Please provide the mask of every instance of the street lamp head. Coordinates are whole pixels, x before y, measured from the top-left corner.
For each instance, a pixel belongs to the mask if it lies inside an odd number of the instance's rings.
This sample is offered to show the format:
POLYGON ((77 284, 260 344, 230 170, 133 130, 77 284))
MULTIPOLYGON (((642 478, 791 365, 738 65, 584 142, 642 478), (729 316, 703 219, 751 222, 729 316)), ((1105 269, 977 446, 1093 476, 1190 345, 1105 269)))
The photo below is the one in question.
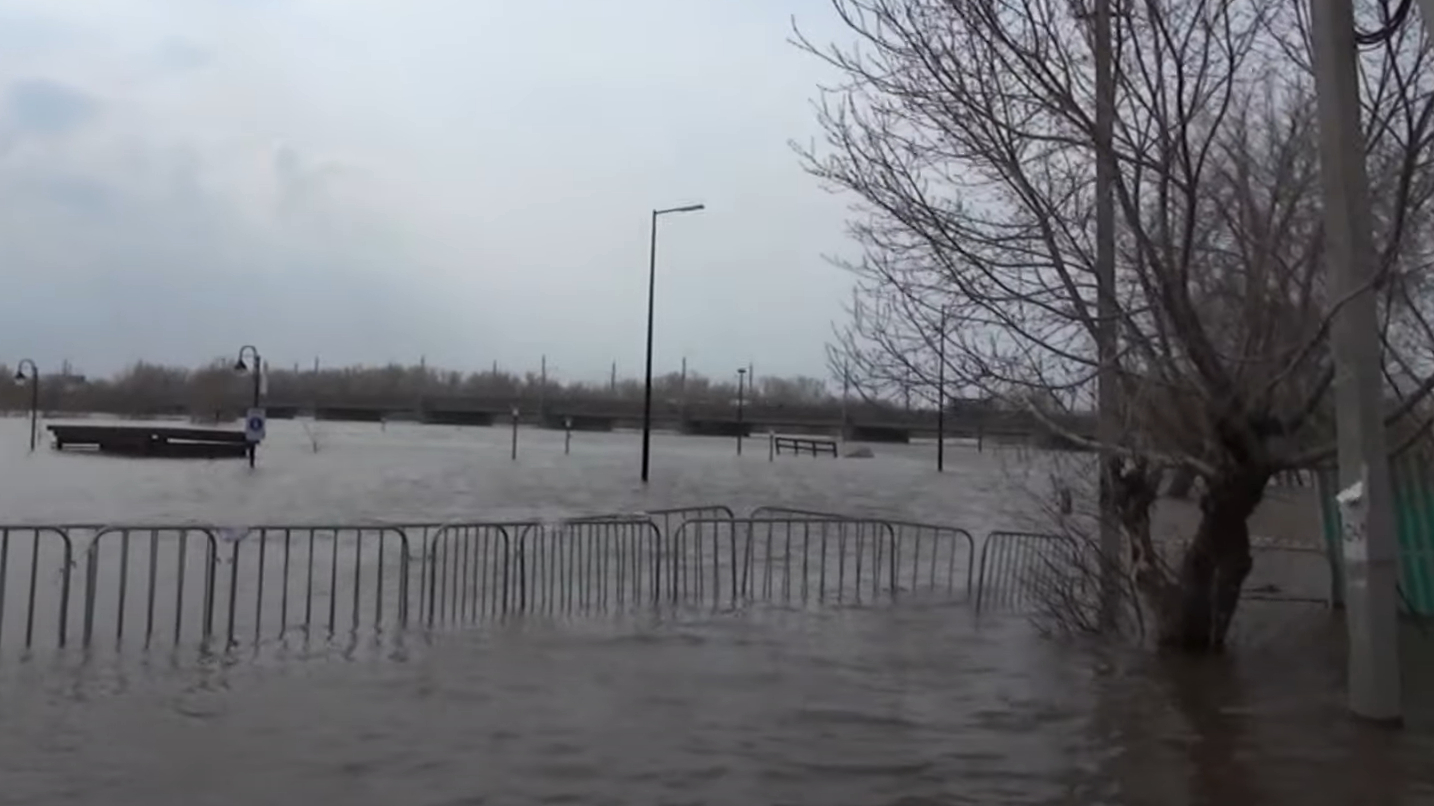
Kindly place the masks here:
POLYGON ((701 211, 705 209, 705 204, 698 203, 690 205, 675 207, 659 209, 654 210, 654 216, 675 213, 683 213, 701 211))
POLYGON ((26 376, 23 368, 16 371, 14 378, 17 381, 21 381, 26 380, 26 376))
POLYGON ((745 375, 748 369, 744 368, 739 368, 737 371, 739 375, 745 375))
POLYGON ((234 370, 241 373, 248 372, 250 368, 245 361, 245 356, 247 352, 253 359, 253 369, 256 373, 261 371, 261 362, 258 350, 253 345, 245 344, 239 349, 237 359, 234 366, 234 370))

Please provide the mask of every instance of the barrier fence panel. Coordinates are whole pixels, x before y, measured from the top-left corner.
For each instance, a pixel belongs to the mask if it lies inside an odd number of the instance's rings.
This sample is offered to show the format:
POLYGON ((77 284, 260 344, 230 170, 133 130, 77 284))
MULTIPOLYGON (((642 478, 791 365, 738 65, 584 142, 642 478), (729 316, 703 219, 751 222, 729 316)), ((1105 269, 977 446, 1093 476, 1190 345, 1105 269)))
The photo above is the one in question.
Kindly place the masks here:
POLYGON ((510 528, 526 529, 527 525, 472 523, 447 525, 435 530, 426 537, 420 576, 419 601, 423 603, 423 623, 429 627, 451 624, 469 624, 507 614, 516 582, 510 528))
MULTIPOLYGON (((1050 587, 1064 584, 1073 577, 1064 571, 1077 567, 1081 560, 1077 543, 1059 535, 997 531, 988 534, 981 548, 975 600, 977 613, 992 609, 1017 610, 1032 607, 1040 602, 1050 587)), ((1084 584, 1084 576, 1076 574, 1077 581, 1084 584)))
MULTIPOLYGON (((882 519, 895 531, 898 556, 898 583, 903 591, 951 596, 959 591, 966 601, 971 598, 975 566, 974 538, 965 529, 911 521, 882 519)), ((751 517, 846 519, 851 517, 836 513, 788 507, 764 506, 753 509, 751 517)))
POLYGON ((670 597, 673 601, 733 609, 755 601, 795 604, 859 602, 897 594, 894 531, 885 522, 844 518, 786 518, 694 519, 686 521, 674 534, 675 572, 671 575, 675 585, 670 597))
POLYGON ((584 521, 597 520, 631 520, 644 518, 652 521, 657 527, 664 540, 671 540, 675 531, 684 522, 691 519, 710 520, 726 519, 731 521, 735 516, 733 511, 729 506, 720 505, 703 505, 647 510, 626 514, 616 513, 580 518, 584 521))
MULTIPOLYGON (((1048 534, 992 532, 983 543, 976 586, 976 611, 997 609, 1011 611, 1027 610, 1044 605, 1059 606, 1093 603, 1098 593, 1099 575, 1095 548, 1065 536, 1048 534)), ((1333 570, 1322 547, 1255 537, 1250 541, 1255 562, 1241 596, 1249 601, 1331 604, 1330 593, 1333 570)), ((1170 544, 1164 561, 1173 566, 1179 562, 1183 544, 1170 544)))
POLYGON ((890 526, 896 531, 897 561, 897 579, 902 591, 933 596, 944 596, 954 600, 959 591, 962 601, 969 601, 972 596, 972 586, 975 567, 974 541, 970 533, 961 528, 902 521, 889 521, 890 526))
POLYGON ((663 579, 664 539, 655 522, 641 516, 628 519, 601 517, 545 524, 529 523, 518 532, 514 557, 517 584, 511 608, 518 612, 549 616, 621 610, 658 604, 663 579))
POLYGON ((1001 587, 1019 540, 994 534, 981 553, 981 582, 973 588, 972 537, 961 528, 765 507, 738 519, 726 505, 708 505, 549 522, 220 527, 192 526, 82 526, 0 527, 0 650, 72 644, 94 647, 210 645, 223 649, 283 640, 298 632, 306 639, 391 631, 416 622, 426 628, 472 624, 519 614, 560 616, 682 606, 737 608, 760 601, 787 605, 862 604, 906 596, 969 597, 973 589, 991 596, 1001 587))
POLYGON ((450 526, 462 523, 457 521, 446 521, 417 524, 390 524, 395 528, 402 529, 408 538, 411 551, 410 556, 410 567, 414 574, 412 589, 418 609, 418 621, 426 625, 429 611, 428 603, 431 597, 429 591, 430 575, 427 571, 430 565, 429 552, 433 543, 433 537, 450 526))
POLYGON ((761 519, 776 518, 790 518, 801 517, 827 520, 846 519, 852 517, 843 513, 781 506, 760 506, 755 508, 750 512, 749 517, 761 519))
POLYGON ((71 538, 65 529, 57 527, 0 526, 0 649, 29 649, 38 645, 65 646, 69 639, 69 610, 74 552, 71 538))
POLYGON ((96 529, 84 553, 81 638, 83 646, 139 644, 148 647, 157 642, 174 646, 192 641, 204 642, 214 636, 215 598, 218 548, 213 530, 201 527, 132 526, 96 529))
POLYGON ((305 638, 330 637, 366 630, 379 631, 408 624, 410 608, 410 549, 406 532, 394 526, 264 526, 218 531, 219 557, 214 608, 218 634, 231 646, 249 639, 256 643, 286 637, 291 630, 300 630, 305 638))

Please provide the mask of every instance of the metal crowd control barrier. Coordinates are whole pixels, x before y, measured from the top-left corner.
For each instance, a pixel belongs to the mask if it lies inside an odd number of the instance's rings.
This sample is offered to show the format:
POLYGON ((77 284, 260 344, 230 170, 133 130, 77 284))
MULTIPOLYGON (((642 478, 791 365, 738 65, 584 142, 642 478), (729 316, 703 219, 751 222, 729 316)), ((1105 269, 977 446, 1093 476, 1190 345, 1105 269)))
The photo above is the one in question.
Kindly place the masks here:
POLYGON ((672 602, 735 609, 759 600, 793 604, 862 602, 865 596, 875 599, 897 596, 894 530, 885 522, 859 519, 802 517, 794 518, 689 519, 674 533, 667 599, 672 602))
MULTIPOLYGON (((956 593, 959 579, 964 575, 963 595, 968 602, 972 596, 975 565, 974 539, 965 529, 911 521, 880 519, 896 532, 898 579, 904 592, 927 592, 949 596, 956 593)), ((776 506, 763 506, 752 510, 751 517, 846 519, 852 517, 836 513, 776 506)))
POLYGON ((406 531, 396 526, 323 525, 319 526, 268 526, 218 531, 217 538, 227 544, 228 581, 224 593, 226 639, 231 645, 244 635, 257 643, 267 638, 280 638, 295 628, 308 637, 319 629, 328 637, 370 629, 377 632, 389 626, 404 627, 409 620, 410 547, 406 531))
POLYGON ((739 608, 762 600, 776 604, 864 603, 913 595, 953 596, 957 591, 980 598, 982 585, 994 587, 1004 565, 990 544, 982 552, 981 582, 973 587, 973 540, 964 530, 914 522, 876 520, 809 511, 766 508, 740 519, 726 506, 710 505, 544 522, 221 527, 198 525, 73 525, 0 527, 0 650, 79 643, 83 647, 212 644, 224 649, 285 639, 298 632, 306 639, 387 631, 417 623, 427 628, 467 624, 514 615, 559 616, 649 608, 690 607, 739 608))
POLYGON ((112 625, 115 644, 123 642, 128 631, 139 631, 148 647, 157 635, 169 634, 176 645, 189 636, 188 629, 205 641, 213 636, 216 576, 218 549, 213 530, 198 527, 102 527, 95 530, 86 550, 82 607, 82 644, 87 647, 94 642, 97 624, 103 629, 112 625))
POLYGON ((731 507, 720 505, 704 505, 646 510, 630 513, 611 513, 581 518, 577 520, 621 520, 646 519, 651 520, 665 539, 670 539, 676 528, 688 519, 733 519, 735 515, 731 507))
POLYGON ((514 559, 517 584, 513 607, 517 612, 548 616, 617 611, 659 604, 665 558, 663 536, 655 522, 647 518, 602 517, 526 525, 517 535, 514 559))
POLYGON ((44 636, 53 635, 57 646, 64 647, 68 640, 69 607, 73 562, 73 546, 69 535, 63 527, 0 526, 0 649, 10 645, 22 645, 27 651, 36 644, 37 636, 47 643, 44 636))
POLYGON ((514 583, 512 562, 513 552, 510 528, 524 529, 526 524, 466 523, 444 525, 432 531, 425 530, 420 578, 419 600, 423 608, 423 623, 427 626, 474 623, 484 618, 505 615, 509 612, 514 583))
POLYGON ((308 638, 318 629, 328 636, 408 623, 409 557, 406 534, 399 528, 382 526, 263 526, 239 529, 147 527, 108 527, 97 531, 87 550, 82 643, 89 645, 112 625, 115 644, 123 644, 131 624, 142 631, 145 647, 167 633, 176 645, 195 636, 202 642, 222 638, 226 646, 283 638, 297 628, 308 638))
MULTIPOLYGON (((1098 594, 1098 560, 1095 548, 1066 536, 1034 533, 992 532, 982 545, 976 589, 976 612, 990 609, 1021 610, 1047 602, 1076 599, 1093 600, 1098 594)), ((1322 546, 1252 537, 1251 552, 1281 557, 1280 563, 1257 562, 1245 584, 1242 598, 1249 601, 1300 603, 1331 605, 1330 588, 1333 573, 1322 546)), ((1179 559, 1166 556, 1166 562, 1179 559)))
POLYGON ((1078 558, 1068 552, 1079 551, 1073 541, 1058 535, 997 531, 987 536, 981 548, 975 598, 975 608, 978 613, 990 608, 1019 609, 1033 605, 1040 600, 1043 587, 1054 584, 1061 575, 1058 564, 1078 562, 1078 558))

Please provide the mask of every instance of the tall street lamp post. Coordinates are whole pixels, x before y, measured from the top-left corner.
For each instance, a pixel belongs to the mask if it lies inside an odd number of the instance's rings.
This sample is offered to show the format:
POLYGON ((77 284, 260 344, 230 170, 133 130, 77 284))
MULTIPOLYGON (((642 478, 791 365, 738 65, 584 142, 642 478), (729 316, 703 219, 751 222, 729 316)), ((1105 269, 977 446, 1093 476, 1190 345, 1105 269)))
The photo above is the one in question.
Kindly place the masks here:
POLYGON ((659 217, 668 214, 694 212, 704 210, 703 203, 685 206, 652 210, 651 223, 646 349, 641 468, 641 481, 646 484, 649 478, 650 458, 654 317, 657 229, 659 217))

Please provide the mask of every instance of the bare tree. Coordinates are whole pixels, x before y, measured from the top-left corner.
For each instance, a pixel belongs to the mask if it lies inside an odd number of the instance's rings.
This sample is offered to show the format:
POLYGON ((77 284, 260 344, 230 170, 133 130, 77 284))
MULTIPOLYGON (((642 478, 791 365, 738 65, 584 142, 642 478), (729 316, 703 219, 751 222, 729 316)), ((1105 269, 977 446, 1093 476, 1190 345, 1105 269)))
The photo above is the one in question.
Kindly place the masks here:
MULTIPOLYGON (((1130 561, 1161 645, 1205 652, 1221 647, 1252 563, 1247 523, 1273 473, 1321 462, 1332 454, 1332 363, 1326 339, 1330 314, 1340 305, 1325 284, 1313 89, 1301 5, 1281 0, 1128 0, 1116 3, 1115 53, 1118 346, 1116 361, 1125 427, 1116 445, 1100 445, 1086 432, 1065 435, 1088 448, 1107 448, 1130 561), (1186 468, 1203 479, 1200 523, 1180 562, 1169 568, 1154 562, 1149 512, 1164 470, 1186 468)), ((936 322, 944 309, 959 327, 946 335, 947 378, 1009 401, 1045 400, 1074 411, 1092 408, 1097 370, 1094 247, 1095 107, 1090 29, 1081 0, 831 0, 857 44, 824 46, 798 36, 799 45, 836 69, 842 81, 824 91, 819 113, 826 144, 802 150, 809 172, 860 200, 850 233, 864 247, 861 259, 846 265, 857 277, 858 299, 850 325, 839 332, 834 356, 875 387, 911 372, 934 375, 936 322)), ((1382 267, 1380 280, 1392 419, 1408 415, 1434 384, 1428 352, 1434 339, 1421 305, 1434 179, 1427 157, 1434 104, 1423 32, 1413 25, 1365 54, 1367 146, 1382 267)))

